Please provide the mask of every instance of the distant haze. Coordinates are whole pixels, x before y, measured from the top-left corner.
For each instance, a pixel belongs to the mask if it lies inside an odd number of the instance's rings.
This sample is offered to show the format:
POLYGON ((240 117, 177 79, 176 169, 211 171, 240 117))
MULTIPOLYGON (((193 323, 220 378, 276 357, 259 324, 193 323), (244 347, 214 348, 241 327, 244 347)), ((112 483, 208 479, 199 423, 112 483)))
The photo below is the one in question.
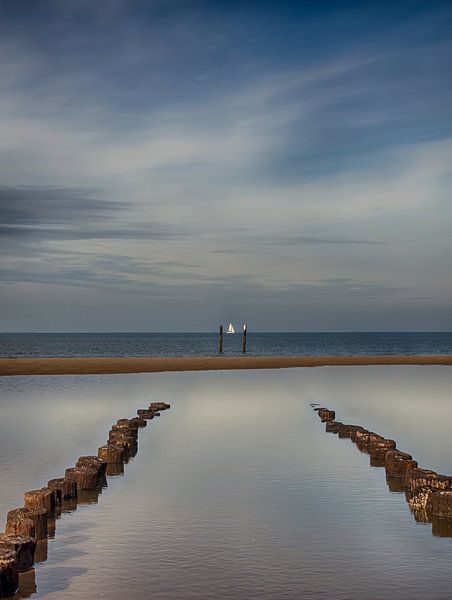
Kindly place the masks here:
POLYGON ((248 321, 254 331, 452 330, 452 3, 419 1, 375 2, 289 2, 141 0, 0 0, 0 331, 209 331, 221 323, 248 321))

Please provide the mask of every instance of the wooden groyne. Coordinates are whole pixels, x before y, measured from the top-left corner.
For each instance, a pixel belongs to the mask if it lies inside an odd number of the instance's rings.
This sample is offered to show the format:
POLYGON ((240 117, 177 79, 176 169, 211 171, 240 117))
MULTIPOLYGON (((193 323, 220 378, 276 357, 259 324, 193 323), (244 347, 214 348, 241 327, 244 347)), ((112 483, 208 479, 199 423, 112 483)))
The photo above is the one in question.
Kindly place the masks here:
POLYGON ((371 467, 385 467, 387 485, 391 491, 404 493, 409 507, 416 521, 432 524, 432 532, 434 536, 452 537, 452 476, 443 475, 428 469, 420 468, 417 462, 412 455, 397 448, 396 441, 385 437, 360 425, 346 424, 335 420, 336 416, 335 411, 312 404, 311 405, 325 425, 326 432, 337 434, 340 438, 348 438, 355 443, 360 451, 369 455, 371 467))
POLYGON ((47 539, 54 536, 56 520, 64 513, 76 510, 78 504, 96 502, 101 489, 107 486, 107 477, 124 473, 124 464, 138 452, 138 431, 147 425, 147 421, 159 416, 160 412, 170 408, 169 404, 162 402, 152 402, 147 409, 137 409, 138 416, 130 419, 120 419, 112 425, 107 443, 98 449, 97 455, 80 456, 74 467, 67 468, 63 477, 52 479, 42 488, 24 492, 24 506, 13 509, 7 513, 5 531, 0 536, 0 598, 11 597, 17 593, 21 574, 31 570, 35 563, 42 562, 47 559, 47 539))

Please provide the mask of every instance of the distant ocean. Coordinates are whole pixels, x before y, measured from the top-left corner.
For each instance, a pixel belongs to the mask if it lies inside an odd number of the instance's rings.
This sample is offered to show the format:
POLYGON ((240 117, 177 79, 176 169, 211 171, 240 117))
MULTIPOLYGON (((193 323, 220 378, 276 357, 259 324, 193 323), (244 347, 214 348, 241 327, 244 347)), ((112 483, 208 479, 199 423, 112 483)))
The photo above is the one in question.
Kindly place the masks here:
MULTIPOLYGON (((133 357, 146 356, 204 356, 217 354, 218 338, 217 333, 0 333, 0 357, 114 357, 129 356, 133 357)), ((404 354, 452 354, 452 332, 392 333, 255 333, 248 331, 248 355, 306 355, 310 356, 329 355, 367 355, 404 354)), ((224 336, 224 355, 241 355, 241 333, 224 336)))

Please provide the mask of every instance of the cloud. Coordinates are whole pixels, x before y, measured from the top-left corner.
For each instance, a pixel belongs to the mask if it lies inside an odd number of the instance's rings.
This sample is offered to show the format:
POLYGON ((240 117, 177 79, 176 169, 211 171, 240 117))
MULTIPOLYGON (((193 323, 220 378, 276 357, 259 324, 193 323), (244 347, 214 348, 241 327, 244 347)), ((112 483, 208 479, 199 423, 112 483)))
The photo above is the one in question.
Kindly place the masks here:
POLYGON ((95 198, 90 190, 81 190, 58 187, 33 186, 15 187, 16 188, 2 186, 0 190, 0 237, 13 238, 25 238, 31 241, 104 239, 162 239, 171 238, 181 233, 181 228, 160 223, 137 224, 132 227, 124 218, 127 208, 125 203, 95 198))
MULTIPOLYGON (((59 286, 60 297, 70 299, 70 286, 106 294, 101 301, 115 304, 114 294, 172 299, 171 310, 183 310, 185 298, 196 298, 203 307, 263 301, 276 315, 288 302, 295 313, 297 302, 351 302, 355 297, 375 308, 376 299, 389 308, 401 298, 410 303, 452 300, 450 277, 450 195, 452 143, 452 87, 448 75, 451 44, 445 26, 448 8, 438 5, 428 10, 380 12, 364 6, 333 10, 321 18, 315 8, 309 14, 284 4, 257 8, 252 2, 247 8, 210 3, 121 2, 93 4, 82 0, 64 5, 54 2, 35 3, 22 13, 0 6, 0 77, 0 244, 3 257, 0 278, 10 286, 59 286)), ((169 307, 164 322, 172 322, 169 307)))
POLYGON ((382 245, 386 243, 379 241, 367 240, 329 236, 299 235, 286 235, 281 237, 273 236, 266 239, 261 239, 262 243, 273 245, 292 245, 296 246, 303 245, 310 245, 327 244, 340 245, 344 244, 349 245, 382 245))
POLYGON ((94 197, 90 191, 55 187, 34 186, 10 187, 1 186, 0 191, 0 217, 2 225, 9 225, 26 228, 46 224, 66 224, 74 222, 87 223, 94 219, 110 218, 112 214, 125 207, 117 203, 100 200, 94 197))

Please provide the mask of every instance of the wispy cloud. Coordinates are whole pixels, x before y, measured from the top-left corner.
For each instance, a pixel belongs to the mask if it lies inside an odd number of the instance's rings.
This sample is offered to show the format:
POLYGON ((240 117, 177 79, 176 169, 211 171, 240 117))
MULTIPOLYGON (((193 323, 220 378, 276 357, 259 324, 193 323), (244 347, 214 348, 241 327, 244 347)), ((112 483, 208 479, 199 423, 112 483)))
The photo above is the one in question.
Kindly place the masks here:
POLYGON ((188 298, 197 298, 200 309, 261 299, 278 315, 287 298, 295 315, 296 297, 319 303, 354 297, 379 313, 382 302, 388 311, 400 301, 436 306, 451 297, 450 189, 452 177, 452 87, 448 73, 452 47, 447 28, 451 8, 442 2, 418 11, 381 12, 362 6, 333 10, 326 15, 283 6, 225 8, 221 3, 77 2, 42 2, 21 13, 1 5, 0 40, 0 246, 3 253, 1 279, 11 285, 57 286, 63 302, 71 285, 105 293, 95 306, 100 315, 102 303, 114 303, 114 293, 172 298, 167 314, 162 306, 159 320, 174 323, 170 314, 188 298))

